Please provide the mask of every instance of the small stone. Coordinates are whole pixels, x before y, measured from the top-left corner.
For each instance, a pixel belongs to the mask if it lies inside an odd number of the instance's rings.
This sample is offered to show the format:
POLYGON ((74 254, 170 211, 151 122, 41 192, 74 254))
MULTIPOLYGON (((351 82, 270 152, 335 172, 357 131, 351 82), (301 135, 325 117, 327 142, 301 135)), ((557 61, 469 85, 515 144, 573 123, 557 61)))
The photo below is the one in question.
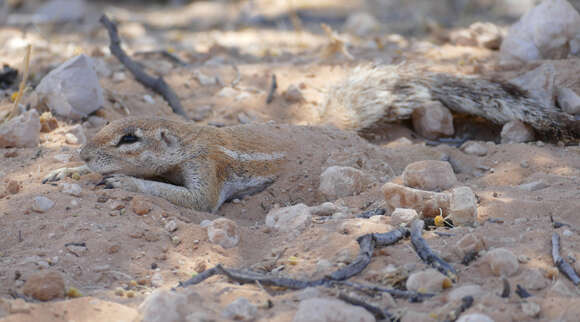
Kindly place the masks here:
POLYGON ((531 192, 543 189, 548 187, 550 186, 546 184, 540 180, 536 181, 535 181, 519 185, 517 188, 523 190, 531 192))
POLYGON ((510 251, 506 249, 502 248, 497 248, 489 251, 485 256, 485 260, 490 266, 491 272, 497 276, 506 276, 508 277, 513 275, 517 272, 519 268, 519 264, 517 259, 515 255, 510 251))
POLYGON ((353 195, 358 194, 366 190, 367 186, 373 182, 372 178, 370 176, 359 170, 351 167, 341 166, 332 166, 327 168, 326 168, 320 176, 320 182, 319 191, 327 198, 332 200, 353 195))
POLYGON ((200 85, 207 86, 217 85, 218 81, 217 77, 213 76, 208 76, 203 73, 200 71, 194 71, 193 76, 200 84, 200 85))
POLYGON ((574 233, 570 230, 569 229, 565 229, 562 233, 563 236, 565 237, 569 237, 573 236, 574 233))
POLYGON ((87 140, 85 134, 84 129, 79 123, 71 128, 65 136, 65 141, 66 139, 68 144, 85 144, 87 140), (69 137, 69 134, 75 137, 69 142, 67 138, 69 137))
POLYGON ((160 272, 156 272, 151 276, 151 280, 150 282, 152 286, 158 288, 162 286, 163 286, 164 280, 162 275, 160 272))
POLYGON ((402 224, 406 224, 407 225, 413 221, 419 218, 419 215, 418 215, 416 210, 412 209, 400 208, 396 208, 392 213, 390 219, 390 223, 394 226, 398 226, 402 224))
POLYGON ((524 270, 518 277, 518 284, 521 284, 525 289, 533 291, 537 290, 541 290, 545 288, 550 284, 548 280, 544 277, 544 275, 539 268, 530 268, 524 270))
POLYGON ((472 296, 476 300, 480 297, 485 293, 481 286, 473 284, 465 285, 452 289, 447 296, 447 302, 453 302, 460 301, 466 296, 472 296))
POLYGON ((524 313, 525 314, 530 317, 536 317, 540 314, 541 310, 540 306, 536 303, 532 302, 522 302, 521 304, 521 308, 524 313))
POLYGON ((227 306, 222 313, 223 317, 233 320, 253 320, 257 313, 257 307, 249 302, 246 298, 238 298, 227 306))
POLYGON ((488 316, 484 314, 478 313, 471 313, 469 314, 465 314, 460 316, 458 320, 455 321, 459 322, 495 322, 493 319, 488 316))
POLYGON ((409 276, 406 282, 406 287, 408 290, 420 292, 425 293, 436 293, 441 291, 445 288, 449 288, 452 284, 448 277, 445 276, 438 271, 434 269, 427 269, 427 270, 416 272, 409 276))
POLYGON ((424 106, 419 107, 413 110, 412 116, 413 128, 418 134, 428 139, 434 140, 444 136, 450 136, 454 134, 453 117, 450 111, 438 101, 431 102, 424 106))
POLYGON ((73 183, 63 183, 61 186, 61 191, 72 196, 79 197, 81 196, 82 189, 80 185, 73 183))
POLYGON ((560 108, 565 112, 573 115, 580 114, 580 96, 572 90, 568 88, 558 88, 556 92, 557 97, 557 101, 560 108))
POLYGON ((450 205, 450 193, 439 193, 415 189, 392 183, 386 183, 382 188, 386 203, 391 209, 402 208, 408 208, 415 209, 421 218, 428 217, 434 217, 440 215, 441 210, 443 212, 443 216, 447 216, 450 205))
POLYGON ((306 229, 312 220, 312 216, 309 207, 301 203, 296 205, 288 207, 273 209, 267 215, 265 221, 266 226, 282 232, 293 232, 300 233, 306 229))
POLYGON ((131 206, 130 206, 134 213, 138 215, 143 215, 147 214, 152 210, 152 206, 149 201, 148 201, 144 198, 140 196, 135 196, 131 201, 131 206))
POLYGON ((479 252, 485 249, 485 245, 481 237, 473 233, 464 235, 461 239, 456 242, 455 247, 459 257, 463 257, 470 253, 475 252, 479 252))
POLYGON ((520 162, 520 166, 523 168, 528 168, 529 166, 529 162, 526 160, 524 160, 520 162))
POLYGON ((501 137, 501 144, 510 143, 523 143, 528 142, 534 140, 535 136, 533 129, 520 121, 511 121, 502 126, 501 137))
POLYGON ((26 295, 38 300, 47 301, 58 298, 63 298, 65 294, 65 286, 63 277, 58 272, 50 272, 46 273, 42 273, 30 276, 23 285, 22 292, 26 295))
POLYGON ((78 140, 74 135, 70 133, 66 133, 65 136, 65 142, 68 144, 72 145, 76 145, 78 144, 78 140))
POLYGON ((406 166, 405 170, 403 172, 403 181, 405 185, 412 188, 430 191, 438 191, 447 190, 457 183, 457 179, 449 162, 443 161, 425 160, 423 161, 414 162, 406 166))
POLYGON ((354 322, 372 322, 376 321, 374 316, 361 307, 348 304, 342 301, 336 299, 316 298, 312 298, 301 301, 297 311, 292 321, 295 322, 354 322))
POLYGON ((177 222, 175 220, 171 220, 166 223, 165 228, 168 232, 175 232, 178 228, 177 222))
POLYGON ((26 112, 0 124, 0 148, 19 147, 36 147, 39 142, 40 131, 41 127, 38 112, 34 109, 26 112))
POLYGON ((149 104, 154 105, 155 103, 155 101, 151 95, 147 94, 143 96, 143 101, 149 104))
POLYGON ((6 185, 6 191, 11 194, 17 194, 20 190, 21 187, 20 186, 19 182, 14 180, 9 180, 6 185))
POLYGON ((477 204, 475 196, 470 187, 459 187, 453 189, 451 192, 451 197, 449 213, 449 217, 455 226, 473 226, 477 219, 477 204))
POLYGON ((33 198, 32 210, 36 211, 37 212, 42 213, 48 210, 54 206, 55 202, 43 196, 38 196, 33 198))
POLYGON ((295 85, 290 85, 287 89, 287 90, 283 92, 283 96, 286 101, 290 103, 298 103, 304 101, 304 98, 299 88, 295 85))
POLYGON ((387 224, 387 219, 388 220, 386 216, 375 216, 372 218, 382 217, 381 222, 373 222, 369 219, 357 218, 348 219, 344 220, 340 226, 339 231, 344 234, 352 234, 358 236, 370 233, 382 233, 390 231, 394 228, 391 225, 387 224))
POLYGON ((310 207, 310 211, 313 216, 331 216, 336 213, 341 212, 348 212, 348 208, 336 205, 336 204, 330 202, 326 202, 316 206, 310 207))
POLYGON ((209 240, 212 243, 220 245, 224 248, 232 248, 238 245, 240 239, 239 230, 236 223, 230 219, 222 218, 218 218, 211 223, 207 228, 207 232, 209 240))
POLYGON ((123 82, 126 78, 126 74, 123 72, 115 72, 112 77, 113 82, 118 83, 123 82))
POLYGON ((479 156, 484 156, 488 153, 488 149, 486 145, 480 142, 474 141, 466 141, 460 148, 461 150, 467 154, 479 156))

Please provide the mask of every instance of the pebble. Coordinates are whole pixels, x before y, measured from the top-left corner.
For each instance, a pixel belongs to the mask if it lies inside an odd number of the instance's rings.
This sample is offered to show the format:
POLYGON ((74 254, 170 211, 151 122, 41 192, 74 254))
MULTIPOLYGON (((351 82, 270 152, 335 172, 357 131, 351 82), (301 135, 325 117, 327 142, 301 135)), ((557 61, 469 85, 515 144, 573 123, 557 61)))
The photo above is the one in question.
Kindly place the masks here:
POLYGON ((573 236, 574 233, 570 230, 569 229, 565 229, 562 233, 563 236, 565 237, 569 237, 573 236))
POLYGON ((452 286, 451 280, 436 270, 431 268, 426 270, 413 273, 409 276, 406 282, 406 287, 408 290, 427 293, 434 293, 439 292, 443 290, 452 286))
POLYGON ((518 189, 531 192, 536 191, 549 187, 549 185, 545 183, 540 180, 536 181, 530 182, 529 183, 521 184, 518 186, 517 187, 518 189))
POLYGON ((63 183, 61 186, 61 191, 64 193, 71 195, 71 196, 80 197, 82 190, 81 186, 77 184, 73 183, 63 183))
POLYGON ((557 101, 560 108, 565 112, 573 115, 580 114, 580 96, 572 90, 568 88, 558 88, 556 91, 557 101))
POLYGON ((113 82, 117 83, 122 82, 126 79, 126 74, 123 72, 114 72, 112 78, 113 82))
POLYGON ((21 187, 20 186, 19 182, 14 180, 9 180, 6 185, 6 191, 11 194, 17 194, 20 190, 21 187))
POLYGON ((481 237, 473 233, 469 233, 464 236, 459 240, 455 243, 455 248, 458 253, 459 257, 463 257, 469 253, 474 252, 479 252, 485 249, 485 244, 481 237))
POLYGON ((331 216, 336 213, 341 212, 346 213, 344 212, 348 212, 348 208, 340 206, 337 205, 331 202, 326 202, 316 206, 314 206, 310 207, 310 211, 313 216, 331 216))
POLYGON ((38 196, 33 198, 32 210, 41 213, 45 212, 50 209, 55 205, 55 202, 50 199, 43 196, 38 196))
POLYGON ((511 251, 504 248, 497 248, 489 251, 485 256, 485 260, 490 266, 491 272, 497 276, 511 276, 515 274, 519 270, 519 265, 518 261, 516 257, 511 251))
POLYGON ((460 148, 461 150, 467 154, 479 156, 483 156, 487 155, 488 151, 488 149, 486 145, 480 142, 474 141, 466 141, 460 148))
POLYGON ((229 219, 225 218, 219 218, 211 222, 211 224, 207 226, 207 232, 209 240, 211 243, 220 245, 224 248, 232 248, 238 245, 240 238, 239 230, 237 224, 233 221, 229 219))
POLYGON ((320 182, 319 191, 327 198, 332 200, 353 195, 358 194, 366 190, 367 186, 373 182, 371 177, 360 170, 351 167, 341 166, 332 166, 325 169, 320 176, 320 182))
POLYGON ((178 228, 177 222, 175 220, 171 220, 167 222, 165 226, 165 230, 167 230, 169 232, 175 232, 178 228))
POLYGON ((373 222, 369 219, 357 218, 347 219, 342 222, 339 228, 339 232, 346 234, 350 234, 358 236, 370 233, 384 233, 392 230, 393 228, 391 225, 387 224, 389 218, 385 216, 375 216, 372 218, 378 217, 382 218, 381 222, 373 222))
POLYGON ((460 318, 455 321, 460 322, 495 322, 493 319, 488 316, 484 314, 478 313, 471 313, 469 314, 464 314, 459 317, 460 318))
POLYGON ((438 101, 427 103, 427 105, 419 107, 413 110, 412 117, 413 128, 418 134, 428 139, 434 140, 446 136, 450 136, 454 134, 453 117, 450 111, 438 101))
POLYGON ((10 147, 14 148, 25 147, 36 147, 39 142, 40 132, 41 126, 38 112, 34 108, 5 122, 0 125, 0 148, 6 148, 10 147))
POLYGON ((533 129, 527 125, 519 121, 511 121, 502 126, 501 137, 501 144, 510 143, 523 143, 535 140, 535 135, 533 129))
POLYGON ((25 295, 29 296, 37 300, 46 301, 58 298, 63 298, 65 294, 65 287, 64 280, 61 274, 57 272, 49 272, 45 273, 41 273, 29 276, 23 286, 22 291, 25 295))
POLYGON ((257 313, 257 308, 255 305, 251 304, 249 300, 245 298, 238 298, 227 306, 222 313, 222 316, 229 319, 238 321, 239 320, 253 320, 257 313))
POLYGON ((85 144, 87 140, 85 135, 84 128, 79 123, 68 130, 68 132, 65 136, 65 141, 66 139, 68 144, 85 144), (70 143, 67 138, 69 134, 75 137, 74 138, 70 143))
POLYGON ((521 303, 521 308, 524 313, 525 314, 530 317, 536 317, 540 314, 541 310, 540 306, 536 303, 532 302, 527 302, 527 301, 521 303))
POLYGON ((151 95, 147 94, 143 96, 143 100, 147 103, 152 105, 155 104, 155 101, 151 95))
POLYGON ((312 298, 301 301, 298 307, 298 309, 292 321, 295 322, 354 322, 372 322, 376 321, 374 316, 361 307, 351 305, 337 299, 317 298, 312 298))
POLYGON ((463 187, 454 188, 451 192, 451 196, 449 212, 449 217, 455 226, 473 226, 477 220, 477 204, 475 196, 471 188, 465 186, 463 187))
POLYGON ((480 297, 485 293, 481 286, 473 284, 468 284, 455 288, 448 293, 447 298, 447 302, 454 302, 459 301, 466 296, 472 296, 476 301, 480 297))
POLYGON ((158 288, 162 286, 163 286, 164 280, 162 275, 160 272, 156 272, 151 276, 151 280, 150 281, 152 286, 158 288))
POLYGON ((392 213, 390 217, 390 221, 391 225, 396 226, 398 226, 402 224, 406 224, 407 225, 413 221, 419 218, 419 216, 416 210, 412 209, 402 208, 396 208, 392 213))
POLYGON ((529 162, 526 160, 522 160, 520 163, 520 167, 524 168, 528 168, 529 166, 529 162))
POLYGON ((267 215, 265 221, 266 226, 282 232, 295 232, 300 233, 306 229, 309 225, 311 223, 312 217, 309 207, 301 203, 296 205, 288 207, 273 209, 267 215))
POLYGON ((66 133, 65 136, 65 142, 68 144, 72 145, 76 145, 78 144, 78 140, 77 137, 70 133, 66 133))
POLYGON ((440 193, 415 189, 392 183, 387 183, 381 188, 387 205, 392 209, 401 208, 406 208, 415 209, 421 217, 434 217, 439 215, 441 210, 444 216, 447 215, 450 204, 450 193, 440 193))
POLYGON ((143 215, 147 214, 152 210, 152 206, 150 202, 143 197, 141 196, 135 196, 131 201, 130 207, 135 214, 139 215, 143 215))
POLYGON ((304 98, 301 91, 300 90, 297 86, 292 84, 288 87, 286 91, 284 91, 282 95, 287 102, 292 103, 298 103, 304 101, 304 98))
POLYGON ((447 190, 457 183, 457 179, 449 162, 443 161, 425 160, 411 163, 412 164, 407 165, 402 174, 404 184, 408 187, 430 191, 438 191, 447 190))

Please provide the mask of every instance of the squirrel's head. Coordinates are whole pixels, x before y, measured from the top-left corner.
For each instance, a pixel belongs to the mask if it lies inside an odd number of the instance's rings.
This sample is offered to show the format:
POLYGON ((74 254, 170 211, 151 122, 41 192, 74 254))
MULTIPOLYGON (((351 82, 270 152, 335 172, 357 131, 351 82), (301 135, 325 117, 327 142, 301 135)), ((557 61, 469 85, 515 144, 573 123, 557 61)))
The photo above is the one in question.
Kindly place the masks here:
POLYGON ((181 138, 177 134, 184 123, 156 118, 128 118, 112 122, 103 128, 81 149, 80 156, 93 171, 103 174, 122 174, 139 177, 157 176, 169 171, 186 157, 181 138))

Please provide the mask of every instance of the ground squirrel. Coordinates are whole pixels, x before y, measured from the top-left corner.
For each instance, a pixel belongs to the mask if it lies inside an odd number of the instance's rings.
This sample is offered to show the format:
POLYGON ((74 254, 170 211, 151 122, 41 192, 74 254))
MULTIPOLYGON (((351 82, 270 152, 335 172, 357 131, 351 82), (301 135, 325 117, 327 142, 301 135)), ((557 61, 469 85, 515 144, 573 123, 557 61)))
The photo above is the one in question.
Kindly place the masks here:
POLYGON ((43 182, 54 181, 76 172, 83 174, 91 170, 103 175, 107 186, 161 197, 175 204, 196 210, 215 212, 225 201, 261 191, 273 183, 282 172, 289 179, 283 183, 284 196, 279 196, 291 202, 293 193, 308 196, 300 202, 316 202, 315 193, 295 190, 318 185, 321 172, 329 165, 344 165, 358 167, 380 176, 389 176, 393 174, 386 161, 388 154, 354 134, 331 128, 272 124, 254 124, 219 128, 157 118, 128 118, 115 121, 104 127, 81 149, 80 157, 87 164, 81 167, 57 169, 49 174, 43 182), (365 155, 361 156, 349 149, 364 151, 365 155))

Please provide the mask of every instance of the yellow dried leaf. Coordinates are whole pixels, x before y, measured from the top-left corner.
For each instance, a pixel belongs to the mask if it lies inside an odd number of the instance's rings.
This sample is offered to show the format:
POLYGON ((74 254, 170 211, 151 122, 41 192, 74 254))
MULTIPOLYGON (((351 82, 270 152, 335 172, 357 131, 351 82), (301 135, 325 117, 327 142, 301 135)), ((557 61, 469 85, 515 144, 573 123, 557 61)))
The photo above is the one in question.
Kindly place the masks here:
POLYGON ((74 287, 70 287, 67 291, 66 296, 70 298, 77 298, 82 296, 82 294, 78 289, 74 287))

